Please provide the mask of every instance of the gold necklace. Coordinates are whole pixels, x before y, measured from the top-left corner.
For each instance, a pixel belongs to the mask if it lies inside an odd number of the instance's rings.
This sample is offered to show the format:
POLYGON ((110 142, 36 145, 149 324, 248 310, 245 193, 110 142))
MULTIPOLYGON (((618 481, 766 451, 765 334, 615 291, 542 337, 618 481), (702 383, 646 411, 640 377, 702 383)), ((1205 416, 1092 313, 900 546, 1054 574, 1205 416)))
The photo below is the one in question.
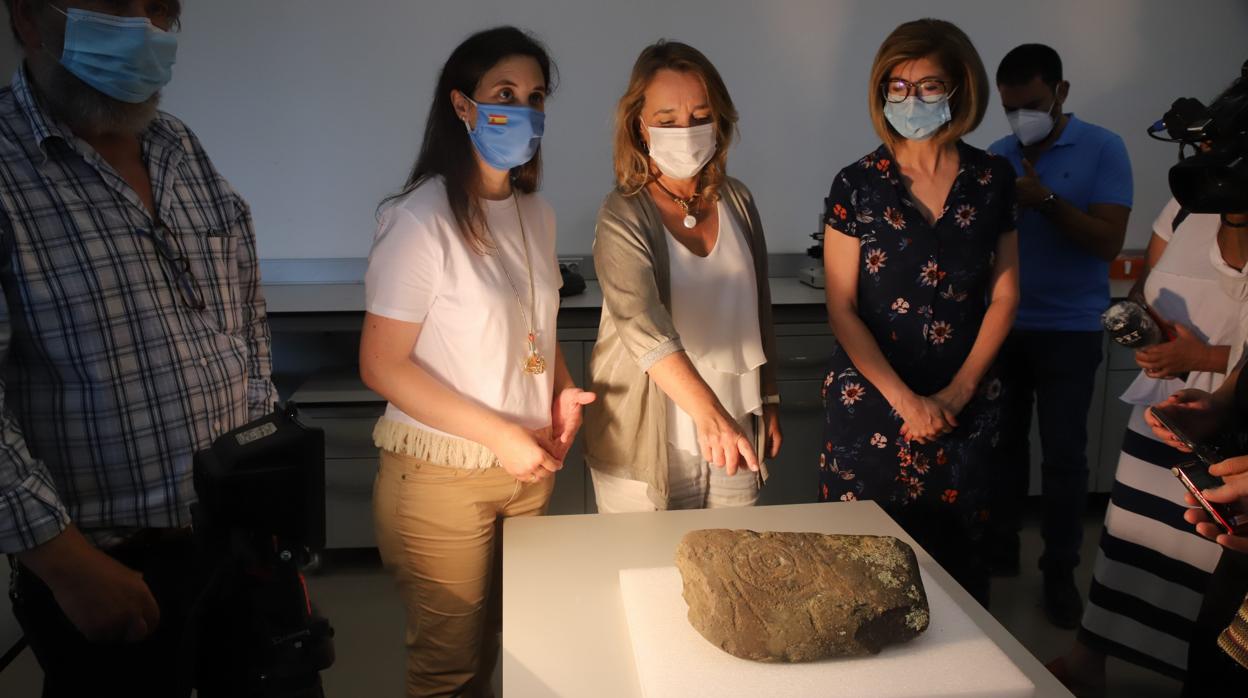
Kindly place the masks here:
MULTIPOLYGON (((527 330, 528 353, 522 362, 524 372, 533 375, 540 375, 546 371, 546 361, 537 350, 536 343, 537 334, 523 303, 519 291, 510 274, 503 258, 501 249, 487 223, 486 229, 489 233, 495 248, 499 253, 498 261, 514 294, 527 330)), ((516 211, 521 233, 526 267, 529 279, 530 305, 536 315, 535 288, 526 232, 520 211, 518 197, 513 189, 512 196, 516 211)))
POLYGON ((681 222, 686 229, 692 229, 696 226, 698 221, 694 211, 697 211, 693 207, 699 197, 699 193, 696 190, 693 195, 686 199, 679 197, 664 186, 657 177, 653 181, 665 193, 681 208, 685 215, 681 222))

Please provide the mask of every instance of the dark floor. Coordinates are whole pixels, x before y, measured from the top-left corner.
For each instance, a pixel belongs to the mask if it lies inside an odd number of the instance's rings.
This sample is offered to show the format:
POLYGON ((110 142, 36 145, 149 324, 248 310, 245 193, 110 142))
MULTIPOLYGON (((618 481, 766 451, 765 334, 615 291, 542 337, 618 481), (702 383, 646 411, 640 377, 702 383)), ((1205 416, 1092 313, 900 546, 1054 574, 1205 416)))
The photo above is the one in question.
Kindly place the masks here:
MULTIPOLYGON (((382 571, 373 552, 362 551, 329 555, 322 570, 309 579, 312 596, 336 628, 337 662, 323 677, 327 695, 331 698, 363 696, 401 696, 403 691, 402 608, 388 575, 382 571)), ((1019 577, 993 579, 991 612, 1042 662, 1064 652, 1073 640, 1074 632, 1057 629, 1047 622, 1040 607, 1041 577, 1035 565, 1040 549, 1038 524, 1034 515, 1028 517, 1023 539, 1023 572, 1019 577)), ((1112 659, 1108 666, 1110 697, 1135 698, 1170 698, 1178 695, 1180 687, 1175 681, 1112 659)), ((23 698, 39 696, 40 671, 30 652, 25 652, 0 675, 0 697, 23 698)), ((1102 498, 1093 502, 1084 525, 1086 531, 1083 562, 1078 572, 1081 589, 1088 589, 1105 503, 1102 498)))

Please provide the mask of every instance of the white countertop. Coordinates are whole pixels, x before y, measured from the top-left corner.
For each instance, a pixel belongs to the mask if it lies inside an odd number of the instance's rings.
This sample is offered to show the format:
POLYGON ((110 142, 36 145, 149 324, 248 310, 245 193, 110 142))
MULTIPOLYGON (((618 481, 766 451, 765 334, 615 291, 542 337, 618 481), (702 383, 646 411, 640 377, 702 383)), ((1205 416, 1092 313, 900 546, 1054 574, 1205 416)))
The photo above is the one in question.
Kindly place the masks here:
MULTIPOLYGON (((364 285, 358 282, 338 283, 264 283, 263 288, 269 313, 350 312, 364 312, 364 285)), ((773 306, 796 305, 822 305, 824 301, 823 290, 803 285, 794 278, 772 278, 770 282, 773 306)), ((585 292, 562 299, 561 309, 600 308, 602 304, 601 288, 596 280, 588 280, 585 292)))
MULTIPOLYGON (((364 286, 361 280, 363 271, 358 266, 339 263, 333 267, 327 262, 323 270, 318 270, 323 281, 309 282, 292 275, 285 268, 266 269, 263 287, 269 313, 301 313, 364 312, 364 286)), ((774 277, 769 280, 773 306, 804 306, 825 304, 824 291, 804 285, 794 277, 774 277)), ((597 280, 588 280, 586 290, 581 294, 562 299, 561 309, 594 309, 602 306, 602 292, 597 280)), ((1114 298, 1125 298, 1133 282, 1124 280, 1110 280, 1110 295, 1114 298)))
POLYGON ((625 514, 509 518, 505 523, 503 542, 503 686, 505 695, 615 698, 641 696, 619 585, 620 569, 672 566, 678 542, 687 531, 700 528, 747 528, 759 531, 811 531, 823 533, 894 535, 911 544, 931 576, 1037 687, 1036 696, 1069 698, 1071 694, 1024 647, 920 548, 873 501, 625 514))

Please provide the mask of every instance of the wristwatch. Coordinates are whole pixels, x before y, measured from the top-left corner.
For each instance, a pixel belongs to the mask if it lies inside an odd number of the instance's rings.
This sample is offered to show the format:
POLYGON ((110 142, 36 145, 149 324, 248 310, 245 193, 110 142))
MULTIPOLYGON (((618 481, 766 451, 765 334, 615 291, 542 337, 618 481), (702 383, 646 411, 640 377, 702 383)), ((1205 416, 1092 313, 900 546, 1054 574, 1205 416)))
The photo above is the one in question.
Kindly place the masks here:
POLYGON ((776 394, 771 395, 766 395, 761 398, 761 405, 779 405, 781 400, 780 399, 780 395, 776 394))
POLYGON ((1037 209, 1041 212, 1047 214, 1051 212, 1055 207, 1058 201, 1058 197, 1056 193, 1051 191, 1048 196, 1041 200, 1037 206, 1037 209))

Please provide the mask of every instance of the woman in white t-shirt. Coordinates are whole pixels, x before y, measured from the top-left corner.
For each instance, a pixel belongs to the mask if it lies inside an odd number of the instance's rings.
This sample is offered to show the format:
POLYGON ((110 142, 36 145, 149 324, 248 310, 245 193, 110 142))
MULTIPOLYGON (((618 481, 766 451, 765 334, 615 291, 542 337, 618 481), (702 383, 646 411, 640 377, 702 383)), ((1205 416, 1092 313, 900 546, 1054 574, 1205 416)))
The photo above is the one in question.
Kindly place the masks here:
POLYGON ((560 280, 555 254, 555 222, 552 208, 537 194, 545 101, 551 89, 549 56, 536 40, 513 27, 503 27, 474 34, 455 49, 442 71, 427 121, 422 149, 404 190, 384 201, 366 275, 366 317, 360 347, 361 377, 390 403, 373 436, 382 453, 374 490, 374 518, 382 561, 393 570, 407 606, 407 692, 413 696, 487 693, 502 624, 497 535, 503 517, 542 514, 549 500, 555 476, 581 422, 581 410, 594 396, 575 387, 555 340, 560 280))
POLYGON ((1236 238, 1219 215, 1188 213, 1172 198, 1155 221, 1144 275, 1136 284, 1130 297, 1149 306, 1164 323, 1173 339, 1135 352, 1141 372, 1120 398, 1134 407, 1123 442, 1088 601, 1074 648, 1049 666, 1072 691, 1104 691, 1106 656, 1114 656, 1181 680, 1187 667, 1189 637, 1209 578, 1222 550, 1184 522, 1185 490, 1169 469, 1192 458, 1161 441, 1146 422, 1146 409, 1184 388, 1214 392, 1239 362, 1245 347, 1244 327, 1248 324, 1248 282, 1236 238))

